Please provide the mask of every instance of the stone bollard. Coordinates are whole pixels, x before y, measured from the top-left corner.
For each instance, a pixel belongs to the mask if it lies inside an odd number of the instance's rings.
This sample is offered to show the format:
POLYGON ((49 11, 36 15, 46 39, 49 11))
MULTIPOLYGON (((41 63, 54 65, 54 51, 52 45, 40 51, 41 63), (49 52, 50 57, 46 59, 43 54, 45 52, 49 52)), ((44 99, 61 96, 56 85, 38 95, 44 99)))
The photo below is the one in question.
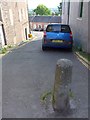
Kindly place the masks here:
POLYGON ((61 59, 57 61, 56 70, 55 76, 55 80, 53 94, 52 104, 54 111, 60 112, 64 112, 65 110, 65 112, 69 110, 70 108, 69 95, 70 85, 72 77, 72 62, 70 60, 66 59, 61 59))

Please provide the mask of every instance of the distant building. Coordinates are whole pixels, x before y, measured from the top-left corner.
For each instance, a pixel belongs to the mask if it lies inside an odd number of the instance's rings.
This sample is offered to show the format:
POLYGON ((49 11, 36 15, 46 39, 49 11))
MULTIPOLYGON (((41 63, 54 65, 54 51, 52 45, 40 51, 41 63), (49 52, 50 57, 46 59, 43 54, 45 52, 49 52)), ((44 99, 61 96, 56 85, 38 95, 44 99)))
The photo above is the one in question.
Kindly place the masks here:
POLYGON ((90 19, 90 2, 84 2, 87 0, 81 0, 81 3, 80 1, 79 3, 80 0, 77 0, 77 2, 70 2, 70 0, 68 0, 68 3, 67 0, 63 0, 62 9, 63 7, 62 16, 62 22, 70 25, 72 29, 74 40, 74 45, 86 52, 90 53, 90 36, 89 32, 90 24, 88 24, 90 19))
POLYGON ((29 19, 31 30, 35 29, 38 30, 45 29, 48 24, 51 23, 61 23, 61 17, 59 16, 29 16, 29 19))
POLYGON ((26 39, 28 38, 29 28, 28 13, 27 4, 26 0, 23 1, 25 2, 9 2, 9 0, 2 0, 0 3, 0 22, 1 20, 0 26, 0 30, 2 37, 1 36, 2 40, 2 45, 12 45, 20 43, 21 41, 26 39))

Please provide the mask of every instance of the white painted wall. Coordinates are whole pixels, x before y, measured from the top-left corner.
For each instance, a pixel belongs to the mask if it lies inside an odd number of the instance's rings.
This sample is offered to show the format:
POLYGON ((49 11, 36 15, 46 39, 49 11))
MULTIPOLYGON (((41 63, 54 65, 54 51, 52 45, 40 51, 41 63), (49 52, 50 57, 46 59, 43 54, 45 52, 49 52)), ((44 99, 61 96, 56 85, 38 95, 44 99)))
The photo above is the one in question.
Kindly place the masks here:
MULTIPOLYGON (((79 7, 80 3, 78 2, 70 2, 70 10, 69 23, 73 33, 74 43, 74 45, 81 46, 82 46, 83 51, 88 52, 90 53, 90 45, 88 44, 90 40, 88 32, 89 34, 89 31, 88 31, 90 24, 88 27, 88 17, 90 17, 89 12, 90 14, 90 6, 88 10, 88 2, 84 2, 86 1, 84 0, 83 5, 83 11, 82 18, 79 17, 79 7)), ((66 2, 62 4, 64 5, 63 7, 62 22, 66 24, 67 24, 68 19, 67 14, 68 3, 66 2)))

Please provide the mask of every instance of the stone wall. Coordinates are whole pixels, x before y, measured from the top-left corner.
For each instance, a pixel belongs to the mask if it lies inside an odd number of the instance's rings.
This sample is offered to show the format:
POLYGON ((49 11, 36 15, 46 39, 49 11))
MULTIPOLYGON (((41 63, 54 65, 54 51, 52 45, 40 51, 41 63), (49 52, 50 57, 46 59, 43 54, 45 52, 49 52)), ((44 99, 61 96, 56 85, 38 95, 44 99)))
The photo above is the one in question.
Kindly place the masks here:
POLYGON ((6 0, 2 0, 4 1, 1 3, 1 11, 3 23, 4 26, 5 34, 7 42, 8 45, 17 44, 21 42, 21 41, 26 39, 25 30, 26 27, 27 29, 27 35, 29 32, 29 25, 28 18, 27 3, 25 2, 7 2, 6 0))
POLYGON ((90 54, 90 14, 89 16, 90 12, 90 2, 89 0, 88 7, 88 51, 90 54))
MULTIPOLYGON (((88 2, 85 2, 84 0, 83 5, 83 12, 82 17, 79 17, 79 4, 81 3, 77 2, 71 2, 70 4, 70 8, 69 23, 70 24, 73 34, 74 42, 74 46, 76 46, 80 48, 82 48, 83 51, 88 52, 90 53, 89 47, 90 48, 88 45, 88 26, 89 28, 88 23, 88 16, 89 16, 88 12, 89 14, 88 9, 88 2)), ((65 3, 65 7, 62 7, 65 9, 63 15, 62 14, 63 18, 62 16, 63 20, 63 23, 67 23, 68 19, 67 14, 66 16, 67 12, 67 7, 68 5, 66 1, 65 3)))

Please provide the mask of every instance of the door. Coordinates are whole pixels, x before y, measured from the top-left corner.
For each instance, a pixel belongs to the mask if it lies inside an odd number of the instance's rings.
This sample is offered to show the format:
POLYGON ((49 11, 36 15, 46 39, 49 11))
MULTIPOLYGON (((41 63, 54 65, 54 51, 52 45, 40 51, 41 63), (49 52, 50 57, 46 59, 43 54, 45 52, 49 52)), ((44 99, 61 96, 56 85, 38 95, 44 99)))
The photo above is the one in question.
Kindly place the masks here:
POLYGON ((25 28, 25 35, 26 41, 28 39, 27 34, 27 28, 25 28))
POLYGON ((5 34, 3 23, 0 27, 0 35, 1 39, 0 44, 5 45, 7 45, 5 34))

